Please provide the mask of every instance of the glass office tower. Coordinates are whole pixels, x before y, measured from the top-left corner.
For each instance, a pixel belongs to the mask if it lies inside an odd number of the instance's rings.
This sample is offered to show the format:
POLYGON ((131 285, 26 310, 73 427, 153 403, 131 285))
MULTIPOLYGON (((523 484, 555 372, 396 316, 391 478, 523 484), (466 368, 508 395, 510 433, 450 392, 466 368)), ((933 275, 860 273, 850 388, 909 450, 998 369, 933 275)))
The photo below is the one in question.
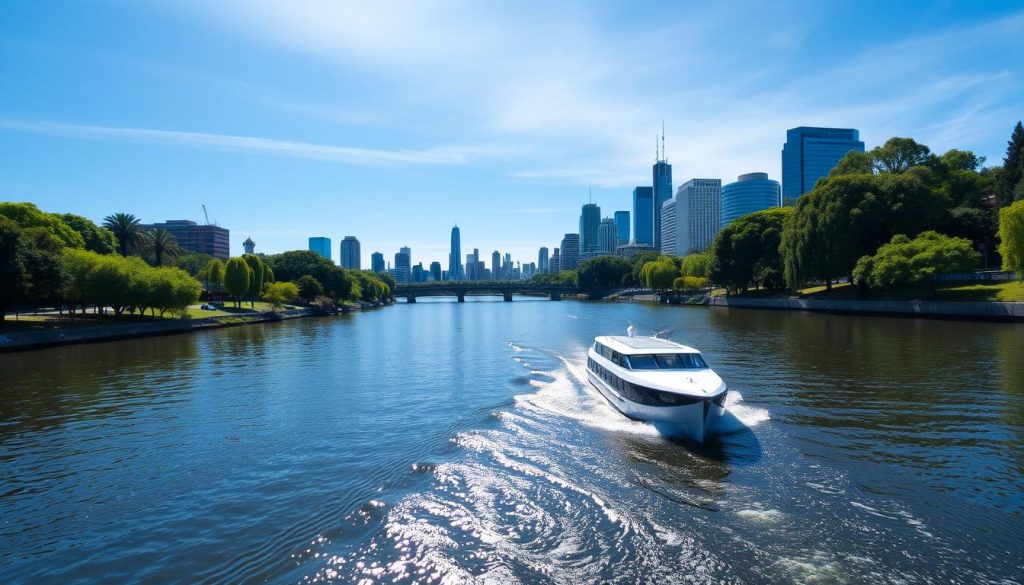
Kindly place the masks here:
POLYGON ((614 214, 614 219, 616 228, 617 240, 617 245, 621 245, 628 244, 630 240, 630 215, 629 211, 616 211, 614 214))
POLYGON ((638 244, 653 246, 654 242, 654 214, 653 191, 653 187, 643 187, 639 186, 634 189, 633 196, 633 240, 638 244))
POLYGON ((308 241, 309 243, 309 250, 315 252, 325 258, 330 260, 332 258, 331 253, 331 239, 326 237, 310 237, 308 241))
POLYGON ((798 127, 787 130, 787 140, 782 151, 782 192, 784 201, 789 201, 811 190, 819 179, 826 176, 849 151, 864 152, 864 144, 859 138, 859 131, 854 129, 798 127))
POLYGON ((767 178, 767 173, 749 173, 739 176, 737 181, 726 185, 722 187, 721 227, 725 228, 736 219, 745 215, 781 205, 779 182, 767 178))

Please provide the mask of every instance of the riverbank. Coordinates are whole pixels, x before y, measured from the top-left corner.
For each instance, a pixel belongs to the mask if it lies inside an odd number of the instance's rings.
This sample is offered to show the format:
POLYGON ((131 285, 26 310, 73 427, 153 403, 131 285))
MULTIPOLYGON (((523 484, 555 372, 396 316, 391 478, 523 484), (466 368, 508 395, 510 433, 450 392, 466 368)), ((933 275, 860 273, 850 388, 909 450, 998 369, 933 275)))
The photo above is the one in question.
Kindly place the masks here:
POLYGON ((190 319, 163 319, 148 321, 105 322, 91 323, 79 321, 68 324, 71 326, 17 331, 0 331, 0 352, 31 350, 63 345, 100 342, 183 333, 234 326, 270 322, 320 315, 320 310, 313 308, 297 308, 278 311, 249 312, 190 319))
POLYGON ((895 301, 873 300, 822 300, 798 298, 757 298, 721 296, 708 298, 705 304, 712 307, 752 309, 789 310, 842 314, 916 317, 929 318, 1011 322, 1024 322, 1024 302, 972 301, 895 301))

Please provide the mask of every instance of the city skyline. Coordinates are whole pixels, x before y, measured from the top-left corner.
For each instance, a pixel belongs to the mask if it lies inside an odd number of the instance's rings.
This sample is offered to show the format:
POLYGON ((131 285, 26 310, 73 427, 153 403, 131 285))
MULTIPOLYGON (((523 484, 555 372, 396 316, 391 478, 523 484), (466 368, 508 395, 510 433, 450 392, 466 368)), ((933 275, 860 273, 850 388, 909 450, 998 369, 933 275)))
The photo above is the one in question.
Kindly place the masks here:
POLYGON ((1023 94, 1024 10, 1012 2, 920 6, 915 3, 886 4, 883 12, 839 6, 753 5, 741 11, 692 3, 669 3, 652 8, 665 17, 653 24, 627 4, 570 4, 532 9, 511 5, 427 7, 376 3, 372 5, 193 3, 147 5, 99 1, 20 5, 0 23, 4 102, 0 109, 0 198, 83 215, 96 221, 113 212, 131 212, 147 224, 177 217, 203 223, 201 205, 233 235, 230 254, 242 254, 242 239, 250 235, 264 254, 306 248, 307 237, 356 235, 362 243, 361 266, 369 266, 372 250, 392 254, 406 244, 423 260, 447 258, 446 227, 458 220, 467 243, 482 250, 501 249, 523 262, 536 257, 539 246, 557 247, 562 234, 575 229, 591 183, 594 202, 607 211, 632 210, 632 189, 650 183, 651 139, 665 121, 666 151, 678 184, 695 177, 731 178, 751 171, 782 181, 780 153, 787 129, 802 126, 857 128, 867 150, 895 135, 912 137, 937 152, 966 147, 998 164, 1023 94), (369 21, 388 24, 369 32, 354 23, 369 21))

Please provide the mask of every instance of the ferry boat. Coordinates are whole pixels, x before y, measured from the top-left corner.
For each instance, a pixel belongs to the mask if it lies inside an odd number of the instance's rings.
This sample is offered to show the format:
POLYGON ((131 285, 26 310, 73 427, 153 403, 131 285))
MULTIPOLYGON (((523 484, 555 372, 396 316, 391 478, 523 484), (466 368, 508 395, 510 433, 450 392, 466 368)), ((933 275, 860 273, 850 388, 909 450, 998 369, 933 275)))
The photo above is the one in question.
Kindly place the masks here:
POLYGON ((664 339, 631 335, 627 336, 598 336, 588 352, 587 371, 589 380, 608 401, 624 415, 632 419, 668 424, 692 439, 702 441, 716 433, 718 423, 724 414, 727 386, 717 374, 709 368, 698 350, 664 339))

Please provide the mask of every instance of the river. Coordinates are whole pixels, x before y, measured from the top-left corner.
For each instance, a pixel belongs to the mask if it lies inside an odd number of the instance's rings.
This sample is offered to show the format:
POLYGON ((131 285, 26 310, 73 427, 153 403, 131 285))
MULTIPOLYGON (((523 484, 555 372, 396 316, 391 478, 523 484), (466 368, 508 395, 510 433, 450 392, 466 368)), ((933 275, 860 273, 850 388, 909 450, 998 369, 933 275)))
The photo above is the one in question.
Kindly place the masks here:
POLYGON ((433 299, 333 318, 314 318, 180 335, 0 355, 0 580, 4 583, 323 583, 488 582, 1013 583, 1024 576, 1024 326, 1016 325, 516 298, 514 303, 479 297, 463 304, 433 299), (585 382, 585 350, 596 334, 623 334, 629 324, 697 347, 730 387, 728 408, 744 425, 703 448, 661 436, 652 426, 622 418, 585 382))

